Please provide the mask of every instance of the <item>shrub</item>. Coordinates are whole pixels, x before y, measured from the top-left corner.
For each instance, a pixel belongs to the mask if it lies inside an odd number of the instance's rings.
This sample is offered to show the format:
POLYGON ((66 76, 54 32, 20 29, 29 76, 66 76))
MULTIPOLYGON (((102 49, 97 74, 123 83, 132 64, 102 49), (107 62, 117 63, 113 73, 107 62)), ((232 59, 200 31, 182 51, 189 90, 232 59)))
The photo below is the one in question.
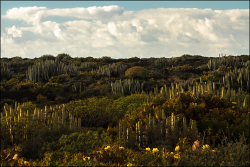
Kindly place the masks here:
POLYGON ((42 61, 51 60, 55 60, 56 57, 52 55, 48 54, 42 56, 38 59, 44 60, 42 61))
POLYGON ((61 94, 65 91, 64 90, 62 86, 62 84, 48 82, 43 86, 43 93, 50 93, 57 94, 61 94))
POLYGON ((125 75, 125 76, 135 78, 145 78, 149 77, 149 72, 146 68, 138 66, 133 66, 135 67, 132 67, 126 70, 125 75))
POLYGON ((58 54, 55 59, 55 61, 59 63, 59 62, 64 61, 68 61, 72 58, 71 57, 70 55, 65 53, 60 53, 62 54, 58 54))
POLYGON ((97 131, 92 131, 90 130, 85 133, 80 133, 76 132, 69 135, 62 135, 59 139, 58 141, 52 141, 54 142, 44 144, 43 149, 42 147, 43 152, 50 152, 54 151, 63 153, 65 151, 71 153, 69 154, 74 154, 82 152, 86 153, 90 153, 96 149, 94 148, 100 147, 104 144, 108 144, 112 142, 112 140, 109 136, 108 133, 104 132, 101 128, 97 131))
POLYGON ((111 105, 112 107, 113 100, 111 99, 105 98, 107 97, 99 98, 94 97, 92 98, 88 98, 88 99, 72 101, 66 104, 65 106, 67 111, 71 111, 73 114, 74 115, 78 117, 81 117, 82 121, 82 126, 87 127, 101 127, 108 123, 112 122, 112 114, 110 111, 111 105))
POLYGON ((15 85, 12 89, 13 90, 30 91, 33 91, 37 89, 39 87, 37 83, 34 81, 30 81, 28 82, 21 82, 15 85))
POLYGON ((54 76, 50 78, 48 82, 55 83, 59 83, 68 82, 70 78, 71 77, 67 74, 61 74, 63 75, 54 76))
POLYGON ((140 61, 140 58, 136 57, 132 57, 127 60, 130 62, 136 62, 140 61))
POLYGON ((191 65, 187 64, 183 66, 179 66, 176 68, 184 72, 192 71, 193 69, 193 67, 191 65))
POLYGON ((147 101, 147 95, 145 94, 132 94, 132 95, 124 97, 121 97, 114 101, 113 105, 112 106, 112 113, 114 113, 115 117, 114 119, 117 124, 118 122, 118 120, 123 118, 125 114, 129 114, 130 113, 134 110, 137 110, 141 105, 147 101))
POLYGON ((198 148, 194 151, 189 149, 182 152, 181 153, 181 160, 179 165, 182 166, 208 166, 206 165, 213 166, 248 166, 249 164, 249 145, 245 144, 245 140, 246 139, 242 138, 238 141, 232 142, 234 141, 228 141, 225 136, 221 141, 221 145, 216 148, 212 148, 208 145, 204 145, 203 147, 198 148))
POLYGON ((20 81, 16 78, 12 78, 6 82, 5 85, 5 89, 7 90, 11 90, 12 88, 12 87, 16 86, 19 82, 20 81))

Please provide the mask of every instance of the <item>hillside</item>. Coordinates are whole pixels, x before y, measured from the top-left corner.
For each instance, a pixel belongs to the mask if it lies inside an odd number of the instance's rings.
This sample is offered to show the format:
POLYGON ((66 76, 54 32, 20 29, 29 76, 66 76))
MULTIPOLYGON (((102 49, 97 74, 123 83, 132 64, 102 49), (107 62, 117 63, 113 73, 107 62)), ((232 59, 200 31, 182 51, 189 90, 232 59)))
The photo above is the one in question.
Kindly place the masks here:
POLYGON ((1 158, 1 165, 8 164, 40 166, 57 165, 61 166, 82 165, 96 166, 119 165, 132 165, 175 166, 197 165, 201 166, 236 165, 249 166, 249 111, 250 101, 249 97, 250 89, 249 82, 250 59, 249 55, 213 57, 205 57, 198 55, 185 55, 173 58, 142 58, 134 57, 127 59, 114 59, 106 56, 99 58, 87 57, 73 58, 67 54, 63 53, 56 56, 50 55, 44 55, 38 58, 30 59, 18 57, 9 58, 1 58, 1 158), (14 154, 19 154, 19 158, 13 158, 14 154))

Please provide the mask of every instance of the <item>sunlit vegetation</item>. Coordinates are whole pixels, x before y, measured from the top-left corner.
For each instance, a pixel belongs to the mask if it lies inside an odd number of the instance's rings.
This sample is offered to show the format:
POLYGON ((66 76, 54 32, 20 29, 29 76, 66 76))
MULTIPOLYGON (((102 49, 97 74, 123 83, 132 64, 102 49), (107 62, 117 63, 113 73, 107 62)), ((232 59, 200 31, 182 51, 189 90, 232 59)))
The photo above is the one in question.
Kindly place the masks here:
POLYGON ((56 56, 50 55, 44 55, 38 58, 26 59, 20 57, 6 58, 1 59, 1 75, 0 79, 1 103, 1 147, 0 162, 1 166, 156 166, 249 166, 249 144, 250 140, 249 127, 250 88, 249 81, 250 60, 249 55, 233 56, 224 56, 217 58, 211 58, 198 55, 184 55, 174 58, 149 58, 149 59, 134 57, 127 59, 116 59, 106 56, 99 58, 87 57, 73 58, 70 54, 62 53, 56 56))

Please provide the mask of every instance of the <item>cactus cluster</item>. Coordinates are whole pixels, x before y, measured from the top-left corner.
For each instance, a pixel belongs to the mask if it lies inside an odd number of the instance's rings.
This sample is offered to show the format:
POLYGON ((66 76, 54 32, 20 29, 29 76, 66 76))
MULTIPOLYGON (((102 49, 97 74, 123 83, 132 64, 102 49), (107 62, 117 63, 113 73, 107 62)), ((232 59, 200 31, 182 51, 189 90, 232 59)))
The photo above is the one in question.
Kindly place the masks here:
POLYGON ((42 81, 47 81, 53 76, 55 76, 63 74, 72 74, 77 75, 78 73, 78 68, 75 64, 71 64, 67 65, 64 63, 52 60, 47 60, 43 62, 38 62, 34 64, 35 65, 29 67, 27 72, 26 73, 26 80, 37 81, 37 82, 42 81))
POLYGON ((95 69, 99 67, 98 62, 84 62, 80 64, 79 67, 81 70, 90 69, 95 69))
POLYGON ((165 85, 158 91, 157 85, 154 89, 154 93, 155 95, 160 94, 160 95, 166 97, 164 98, 170 99, 174 97, 178 93, 183 93, 188 91, 193 93, 196 97, 200 94, 205 94, 205 92, 209 92, 213 93, 219 97, 227 99, 228 101, 237 102, 238 107, 242 107, 250 105, 248 101, 249 97, 249 93, 246 92, 249 91, 249 68, 242 68, 240 69, 236 67, 234 69, 228 72, 222 71, 214 71, 209 74, 213 74, 217 73, 225 75, 224 76, 221 82, 219 82, 219 87, 218 89, 215 83, 211 81, 203 82, 202 77, 200 77, 200 82, 196 82, 196 80, 189 80, 178 83, 175 83, 175 86, 172 82, 170 88, 165 85), (234 82, 241 86, 237 89, 233 89, 234 82))
MULTIPOLYGON (((241 90, 241 87, 237 90, 235 90, 230 87, 230 83, 229 79, 224 79, 224 82, 220 85, 219 89, 217 89, 215 83, 211 81, 205 82, 202 81, 202 78, 200 78, 200 82, 196 82, 195 80, 190 81, 186 81, 174 84, 172 82, 170 87, 166 87, 166 85, 161 88, 159 94, 164 97, 168 99, 172 98, 179 93, 183 93, 188 91, 193 93, 196 97, 200 94, 205 94, 205 92, 209 92, 213 93, 219 97, 227 99, 227 101, 237 102, 238 108, 243 107, 249 106, 249 100, 248 102, 249 97, 249 93, 246 92, 241 90)), ((248 80, 244 80, 249 82, 249 75, 248 76, 244 74, 242 75, 236 76, 238 77, 242 76, 242 78, 248 79, 248 80)), ((153 94, 157 95, 158 89, 158 87, 155 88, 155 93, 153 94)), ((245 69, 245 71, 250 71, 246 69, 245 69)))
MULTIPOLYGON (((42 124, 48 127, 49 127, 50 130, 58 128, 61 126, 67 126, 71 129, 75 129, 77 127, 81 127, 81 119, 80 117, 76 117, 70 112, 66 112, 63 104, 59 106, 57 105, 53 107, 51 105, 50 107, 46 106, 45 107, 44 109, 40 109, 36 108, 33 110, 24 110, 25 106, 29 103, 24 103, 22 104, 15 102, 15 107, 13 108, 6 103, 4 106, 4 112, 1 113, 1 118, 5 117, 6 121, 10 128, 10 134, 11 142, 13 143, 16 139, 15 140, 15 135, 14 126, 17 126, 17 121, 18 123, 21 118, 26 118, 26 125, 23 127, 25 132, 27 131, 27 126, 32 126, 33 123, 37 123, 42 124)), ((27 133, 23 133, 23 137, 27 140, 27 133)))
POLYGON ((114 64, 110 64, 103 66, 99 66, 99 69, 94 70, 93 68, 92 72, 96 72, 102 75, 102 76, 115 77, 119 77, 119 76, 124 74, 127 68, 127 65, 126 65, 119 63, 112 63, 114 64))
POLYGON ((77 92, 81 93, 84 88, 83 83, 81 82, 75 82, 71 87, 71 91, 75 93, 77 92))
POLYGON ((7 80, 11 79, 13 77, 14 73, 15 72, 11 71, 8 67, 5 67, 1 68, 1 79, 0 80, 6 79, 7 80))
POLYGON ((240 57, 229 56, 227 57, 225 56, 223 57, 211 59, 209 60, 207 65, 208 65, 209 70, 215 70, 219 68, 221 66, 227 66, 225 67, 234 66, 236 67, 241 66, 245 66, 245 67, 250 65, 250 61, 249 60, 245 62, 244 61, 240 59, 240 57))
POLYGON ((111 82, 111 88, 113 93, 120 93, 126 95, 132 94, 144 92, 143 91, 144 82, 142 83, 139 82, 139 80, 127 79, 121 80, 121 79, 119 80, 114 81, 116 82, 111 82))
POLYGON ((178 57, 174 58, 160 58, 155 60, 154 62, 154 66, 158 68, 168 67, 172 67, 174 64, 178 62, 180 58, 178 57))
POLYGON ((123 125, 120 120, 119 123, 119 141, 126 141, 128 145, 136 145, 140 147, 145 146, 147 147, 150 143, 153 143, 160 140, 164 141, 167 139, 171 139, 175 141, 176 141, 180 138, 184 138, 188 136, 193 141, 197 140, 198 136, 198 130, 197 125, 195 120, 190 120, 188 125, 186 118, 184 116, 181 120, 172 113, 170 117, 166 117, 164 110, 162 113, 162 118, 158 120, 154 120, 156 119, 150 114, 146 115, 146 119, 145 124, 140 120, 136 123, 134 132, 132 129, 128 129, 125 124, 123 125), (182 126, 180 128, 178 124, 182 126), (157 133, 158 135, 154 134, 157 133))
POLYGON ((242 68, 240 69, 235 67, 234 69, 228 72, 225 72, 221 85, 222 85, 228 89, 232 88, 235 84, 235 83, 239 85, 240 85, 240 90, 243 91, 249 91, 249 81, 250 83, 249 76, 249 68, 242 68))

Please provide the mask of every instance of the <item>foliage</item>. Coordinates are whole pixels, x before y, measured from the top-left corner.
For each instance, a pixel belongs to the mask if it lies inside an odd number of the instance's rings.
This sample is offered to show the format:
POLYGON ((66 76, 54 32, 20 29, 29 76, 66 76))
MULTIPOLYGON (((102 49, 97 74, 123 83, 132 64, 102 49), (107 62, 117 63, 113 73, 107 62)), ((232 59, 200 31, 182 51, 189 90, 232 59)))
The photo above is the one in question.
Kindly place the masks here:
POLYGON ((112 62, 112 58, 108 56, 104 56, 98 59, 102 62, 106 62, 107 63, 112 62))
POLYGON ((111 82, 111 88, 113 93, 120 93, 124 95, 127 95, 137 93, 141 93, 143 92, 144 82, 142 83, 139 82, 139 80, 127 79, 123 79, 125 80, 116 80, 115 82, 111 82))
POLYGON ((59 62, 58 63, 62 61, 68 61, 72 58, 71 57, 70 55, 65 53, 60 53, 62 54, 58 54, 55 59, 55 62, 59 62))
MULTIPOLYGON (((210 74, 204 75, 201 76, 203 82, 207 82, 210 81, 215 82, 219 81, 220 77, 221 79, 223 75, 221 74, 216 73, 213 75, 208 75, 210 74)), ((200 82, 200 79, 196 79, 196 82, 200 82)))
POLYGON ((33 102, 28 102, 28 104, 27 102, 23 108, 23 111, 28 111, 26 110, 32 111, 36 108, 36 104, 31 103, 33 102))
MULTIPOLYGON (((249 118, 249 114, 246 114, 247 110, 242 109, 242 111, 236 113, 237 109, 233 105, 232 103, 228 103, 225 99, 218 98, 218 97, 210 93, 203 95, 199 95, 198 98, 189 93, 181 93, 176 97, 172 99, 168 100, 161 99, 159 96, 155 96, 154 100, 150 105, 146 104, 143 105, 139 111, 130 113, 125 115, 123 121, 127 126, 127 128, 134 128, 134 127, 138 120, 141 120, 144 125, 146 120, 145 121, 146 114, 151 113, 155 120, 161 120, 162 110, 168 118, 173 112, 177 117, 182 115, 186 117, 188 121, 191 119, 197 121, 197 126, 200 133, 203 133, 203 131, 208 131, 208 136, 211 140, 213 138, 217 140, 225 134, 229 137, 233 137, 238 138, 240 134, 244 131, 247 138, 249 137, 248 126, 247 121, 249 118)), ((180 124, 182 120, 180 118, 179 123, 180 124)))
POLYGON ((193 67, 191 65, 187 64, 183 66, 179 66, 176 68, 184 72, 189 72, 193 70, 193 67))
POLYGON ((145 78, 150 77, 149 74, 149 72, 146 68, 138 66, 133 66, 135 67, 132 67, 126 70, 125 75, 125 76, 135 78, 145 78))
POLYGON ((42 61, 51 60, 55 60, 56 57, 52 55, 48 54, 44 55, 43 55, 38 59, 44 60, 42 61))
MULTIPOLYGON (((249 79, 249 55, 231 56, 211 59, 197 55, 184 55, 174 58, 159 58, 141 59, 136 57, 128 59, 113 59, 107 56, 100 58, 86 57, 74 58, 64 53, 56 56, 44 55, 39 58, 31 59, 24 59, 20 57, 1 59, 1 91, 13 91, 20 90, 24 91, 23 95, 27 96, 26 91, 32 91, 38 94, 36 101, 27 104, 22 109, 26 115, 27 110, 31 111, 30 119, 32 117, 34 108, 48 106, 48 112, 59 110, 59 116, 63 110, 49 105, 65 103, 66 114, 72 113, 74 117, 81 116, 82 127, 70 129, 63 125, 59 127, 55 126, 50 127, 44 126, 44 122, 37 120, 28 121, 28 117, 22 118, 17 121, 17 116, 6 118, 2 107, 1 112, 1 150, 8 149, 22 157, 17 160, 9 162, 0 156, 0 165, 6 165, 27 166, 27 162, 25 158, 29 159, 28 166, 103 166, 144 166, 148 165, 159 166, 184 166, 193 165, 200 166, 204 165, 223 166, 249 165, 249 79), (135 136, 137 122, 142 122, 142 127, 153 124, 154 130, 149 130, 147 134, 149 140, 146 148, 132 140, 129 146, 124 139, 120 140, 120 136, 124 137, 125 131, 119 131, 126 126, 135 136), (175 117, 176 128, 167 132, 166 141, 160 134, 164 116, 169 117, 173 112, 175 117), (199 133, 193 133, 194 125, 191 120, 196 120, 199 133), (184 116, 188 125, 185 134, 183 126, 184 116), (200 147, 191 144, 197 139, 202 143, 200 147), (87 131, 85 127, 89 129, 95 127, 104 127, 94 131, 87 131), (15 137, 12 143, 10 131, 15 137), (185 72, 179 75, 178 69, 185 72), (121 119, 122 128, 118 124, 121 119), (244 131, 245 140, 241 135, 244 131), (176 135, 177 130, 181 135, 176 135), (164 87, 158 89, 159 85, 164 87), (225 135, 226 137, 220 142, 225 135)), ((1 107, 6 103, 14 106, 16 101, 9 99, 1 99, 1 107)))
POLYGON ((1 76, 0 80, 4 80, 4 79, 8 80, 12 78, 14 74, 14 72, 9 69, 5 67, 1 67, 1 76))
POLYGON ((15 78, 11 78, 11 79, 7 81, 4 85, 4 86, 6 90, 10 90, 19 83, 19 80, 15 78))
POLYGON ((101 129, 97 130, 99 131, 92 131, 90 130, 84 133, 78 133, 76 132, 69 135, 62 135, 58 141, 52 141, 54 142, 44 144, 43 148, 42 149, 44 153, 53 152, 57 152, 61 153, 66 152, 64 151, 71 153, 69 154, 74 154, 82 152, 87 153, 91 153, 97 147, 99 147, 103 145, 103 144, 107 144, 111 142, 112 141, 108 134, 101 129))
POLYGON ((63 86, 62 88, 62 84, 47 82, 43 87, 42 89, 43 93, 49 93, 58 94, 62 94, 64 91, 63 86))
POLYGON ((20 91, 18 90, 23 91, 32 91, 32 92, 39 87, 37 83, 33 81, 28 81, 30 82, 20 82, 14 86, 13 86, 12 90, 17 90, 20 91))
POLYGON ((132 57, 127 60, 130 62, 136 62, 140 61, 140 58, 136 57, 132 57))
POLYGON ((110 111, 113 102, 112 100, 107 98, 107 97, 100 98, 92 97, 94 98, 90 98, 82 100, 72 101, 66 104, 65 106, 67 110, 72 112, 72 114, 78 117, 81 117, 82 122, 82 126, 87 127, 101 127, 108 123, 111 123, 112 121, 112 114, 110 111))
POLYGON ((48 82, 55 83, 59 83, 68 82, 70 78, 71 77, 67 74, 61 74, 63 75, 54 76, 50 78, 48 82))
POLYGON ((125 97, 121 97, 114 101, 113 105, 112 106, 112 113, 114 113, 116 120, 122 119, 123 118, 125 114, 129 114, 130 113, 134 110, 137 110, 141 105, 147 101, 147 95, 145 94, 133 94, 125 97))
POLYGON ((181 160, 179 164, 181 166, 208 166, 206 165, 213 166, 248 166, 249 164, 249 145, 245 144, 245 139, 241 138, 240 141, 229 141, 225 138, 221 141, 221 145, 215 148, 210 148, 204 149, 204 147, 199 148, 194 151, 190 150, 186 150, 182 152, 181 153, 181 160))

